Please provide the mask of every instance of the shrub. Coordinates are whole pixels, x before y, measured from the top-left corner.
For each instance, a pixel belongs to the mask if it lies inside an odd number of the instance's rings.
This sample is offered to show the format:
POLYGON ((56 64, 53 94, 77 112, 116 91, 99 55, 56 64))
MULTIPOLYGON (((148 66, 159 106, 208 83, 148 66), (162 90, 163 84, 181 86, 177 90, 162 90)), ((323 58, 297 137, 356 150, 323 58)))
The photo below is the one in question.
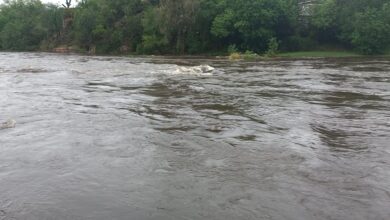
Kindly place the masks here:
POLYGON ((229 56, 229 59, 232 60, 238 60, 242 59, 242 57, 240 53, 236 52, 233 53, 232 52, 229 56))
POLYGON ((279 48, 279 44, 277 39, 275 38, 271 38, 269 41, 268 45, 268 49, 266 53, 266 54, 268 57, 272 57, 276 56, 277 53, 279 48))
POLYGON ((238 51, 237 46, 234 44, 230 45, 228 47, 228 53, 231 54, 239 52, 238 51))
POLYGON ((243 58, 247 60, 249 60, 259 58, 259 57, 260 56, 252 51, 247 50, 243 55, 243 58))

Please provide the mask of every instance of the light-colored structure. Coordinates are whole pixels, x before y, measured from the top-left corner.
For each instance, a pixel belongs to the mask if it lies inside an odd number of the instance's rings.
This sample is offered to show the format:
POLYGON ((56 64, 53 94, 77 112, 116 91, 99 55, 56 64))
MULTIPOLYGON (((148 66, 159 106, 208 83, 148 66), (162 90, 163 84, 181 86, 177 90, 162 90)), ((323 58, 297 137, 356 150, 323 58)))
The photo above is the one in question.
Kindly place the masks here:
POLYGON ((300 15, 303 17, 308 17, 312 15, 313 14, 313 10, 314 6, 320 3, 322 1, 320 0, 304 0, 300 2, 299 1, 300 11, 300 15))

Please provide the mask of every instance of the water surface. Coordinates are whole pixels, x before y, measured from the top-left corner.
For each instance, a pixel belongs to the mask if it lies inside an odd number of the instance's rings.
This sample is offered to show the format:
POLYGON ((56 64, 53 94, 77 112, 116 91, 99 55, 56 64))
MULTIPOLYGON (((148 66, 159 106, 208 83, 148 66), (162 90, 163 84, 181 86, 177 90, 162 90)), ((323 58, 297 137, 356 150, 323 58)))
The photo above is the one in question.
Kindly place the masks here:
POLYGON ((0 220, 44 220, 61 219, 78 220, 140 220, 205 219, 226 220, 249 219, 301 220, 305 219, 390 220, 390 61, 383 59, 338 59, 282 60, 255 62, 230 62, 222 60, 151 57, 141 58, 93 57, 36 53, 0 53, 0 122, 12 119, 17 122, 16 128, 0 130, 0 220), (181 74, 178 70, 198 65, 210 65, 217 69, 211 74, 191 74, 187 72, 181 74))

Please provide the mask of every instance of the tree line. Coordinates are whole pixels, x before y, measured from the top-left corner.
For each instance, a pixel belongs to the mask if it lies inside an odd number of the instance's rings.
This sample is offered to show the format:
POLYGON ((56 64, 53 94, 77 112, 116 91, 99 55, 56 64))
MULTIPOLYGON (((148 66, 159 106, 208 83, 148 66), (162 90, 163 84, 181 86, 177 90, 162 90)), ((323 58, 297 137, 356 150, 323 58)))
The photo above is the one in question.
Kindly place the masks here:
POLYGON ((64 7, 51 4, 44 4, 39 0, 6 0, 0 7, 0 49, 15 51, 49 50, 60 45, 71 45, 82 51, 96 50, 97 53, 179 54, 223 53, 229 51, 264 53, 271 46, 283 51, 301 51, 340 48, 357 51, 364 54, 384 54, 390 47, 390 0, 314 0, 310 1, 300 0, 114 0, 80 0, 74 8, 70 8, 70 1, 64 2, 64 7))

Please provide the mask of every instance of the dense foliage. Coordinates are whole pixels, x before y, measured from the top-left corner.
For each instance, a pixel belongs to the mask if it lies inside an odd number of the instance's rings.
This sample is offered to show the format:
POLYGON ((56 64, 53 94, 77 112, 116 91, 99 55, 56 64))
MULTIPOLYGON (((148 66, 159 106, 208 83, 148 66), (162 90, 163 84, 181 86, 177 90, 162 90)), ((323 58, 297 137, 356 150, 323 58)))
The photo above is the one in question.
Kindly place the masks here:
POLYGON ((227 51, 232 49, 243 52, 248 51, 273 55, 279 50, 289 51, 300 50, 314 50, 324 48, 342 48, 353 49, 365 54, 378 54, 386 52, 390 46, 390 0, 318 0, 313 4, 306 4, 301 0, 114 0, 80 0, 75 8, 69 8, 70 1, 64 1, 64 7, 41 3, 40 0, 7 0, 0 7, 0 50, 29 50, 48 49, 63 45, 71 45, 85 51, 91 51, 99 53, 117 53, 168 54, 186 54, 207 53, 227 51))

